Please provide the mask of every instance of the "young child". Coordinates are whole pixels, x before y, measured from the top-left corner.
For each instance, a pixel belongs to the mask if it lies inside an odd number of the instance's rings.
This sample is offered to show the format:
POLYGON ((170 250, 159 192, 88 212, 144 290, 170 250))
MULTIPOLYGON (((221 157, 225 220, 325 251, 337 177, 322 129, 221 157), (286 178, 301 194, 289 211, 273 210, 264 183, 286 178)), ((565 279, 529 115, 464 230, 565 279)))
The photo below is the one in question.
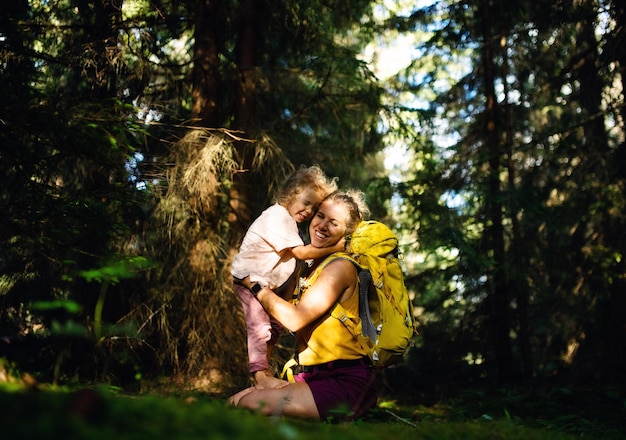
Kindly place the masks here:
POLYGON ((286 294, 296 268, 297 261, 319 258, 344 249, 346 242, 342 241, 332 248, 317 248, 305 244, 299 232, 298 224, 310 220, 313 216, 323 198, 338 188, 335 179, 329 179, 319 167, 312 166, 307 168, 300 168, 287 178, 280 190, 275 203, 264 211, 250 226, 244 237, 238 253, 234 259, 231 270, 234 280, 234 288, 242 303, 244 314, 246 320, 249 369, 257 388, 270 388, 284 383, 276 378, 268 365, 272 350, 283 328, 280 324, 268 315, 255 297, 254 293, 237 282, 249 276, 251 282, 280 291, 281 285, 286 294))

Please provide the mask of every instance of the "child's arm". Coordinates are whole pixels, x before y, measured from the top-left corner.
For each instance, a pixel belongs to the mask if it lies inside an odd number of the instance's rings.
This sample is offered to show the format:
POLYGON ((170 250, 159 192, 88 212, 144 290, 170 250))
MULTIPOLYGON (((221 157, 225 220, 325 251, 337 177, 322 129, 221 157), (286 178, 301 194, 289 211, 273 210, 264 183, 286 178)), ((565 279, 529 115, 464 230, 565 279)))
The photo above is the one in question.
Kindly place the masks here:
POLYGON ((311 244, 293 247, 291 251, 295 258, 300 260, 315 259, 323 257, 331 254, 337 252, 344 251, 346 243, 343 237, 338 243, 331 247, 317 248, 311 245, 311 244))

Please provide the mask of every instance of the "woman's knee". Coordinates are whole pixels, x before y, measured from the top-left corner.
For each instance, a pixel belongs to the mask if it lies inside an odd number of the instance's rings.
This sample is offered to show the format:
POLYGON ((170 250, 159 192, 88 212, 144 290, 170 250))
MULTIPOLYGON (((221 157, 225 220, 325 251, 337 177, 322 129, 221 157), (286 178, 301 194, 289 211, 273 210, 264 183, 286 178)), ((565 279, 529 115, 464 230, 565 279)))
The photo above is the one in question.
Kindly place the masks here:
POLYGON ((254 411, 263 415, 272 415, 275 411, 270 399, 266 397, 262 397, 263 393, 253 387, 252 391, 245 394, 239 397, 236 406, 240 408, 245 408, 254 411))
POLYGON ((253 386, 248 388, 244 389, 233 395, 228 398, 227 403, 232 406, 236 407, 240 407, 240 402, 243 397, 252 392, 256 390, 253 386))

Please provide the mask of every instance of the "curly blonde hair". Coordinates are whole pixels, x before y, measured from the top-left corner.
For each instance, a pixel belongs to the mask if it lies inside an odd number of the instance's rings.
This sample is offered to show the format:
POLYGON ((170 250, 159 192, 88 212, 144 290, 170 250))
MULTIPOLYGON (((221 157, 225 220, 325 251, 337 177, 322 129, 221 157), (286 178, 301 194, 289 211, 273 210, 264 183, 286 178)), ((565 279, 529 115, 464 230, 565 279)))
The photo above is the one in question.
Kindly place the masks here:
POLYGON ((287 206, 292 200, 306 188, 312 188, 321 194, 323 199, 329 194, 337 190, 337 178, 328 178, 319 166, 311 166, 309 167, 302 167, 290 175, 283 184, 276 198, 276 202, 283 206, 287 206))

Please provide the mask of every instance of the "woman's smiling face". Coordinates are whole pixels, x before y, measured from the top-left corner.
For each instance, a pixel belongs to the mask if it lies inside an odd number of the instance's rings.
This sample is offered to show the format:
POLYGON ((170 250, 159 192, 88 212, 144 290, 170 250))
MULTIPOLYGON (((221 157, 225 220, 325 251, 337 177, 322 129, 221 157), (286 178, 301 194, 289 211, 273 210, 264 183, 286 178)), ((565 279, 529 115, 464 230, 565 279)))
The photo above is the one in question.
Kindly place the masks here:
POLYGON ((315 247, 328 247, 337 243, 345 234, 347 229, 348 212, 346 204, 329 199, 322 202, 317 212, 312 220, 309 228, 311 244, 315 247))

